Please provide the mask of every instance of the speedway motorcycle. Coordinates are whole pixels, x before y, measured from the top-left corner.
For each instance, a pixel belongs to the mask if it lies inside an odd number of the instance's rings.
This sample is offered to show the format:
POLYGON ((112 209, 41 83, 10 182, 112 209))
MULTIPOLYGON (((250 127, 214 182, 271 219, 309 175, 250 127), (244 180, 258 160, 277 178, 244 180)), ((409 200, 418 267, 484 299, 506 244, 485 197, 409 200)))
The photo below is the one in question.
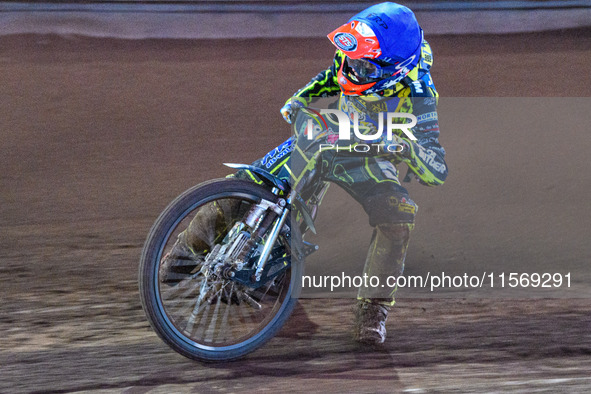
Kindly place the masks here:
MULTIPOLYGON (((273 337, 284 324, 294 309, 299 292, 303 260, 318 247, 302 240, 308 230, 314 231, 314 217, 329 184, 316 178, 314 169, 306 173, 307 180, 299 183, 306 186, 296 190, 286 181, 257 166, 241 164, 225 164, 234 169, 252 173, 261 181, 255 182, 231 177, 204 182, 184 192, 163 211, 154 224, 144 245, 139 268, 139 280, 142 305, 151 325, 160 338, 173 349, 184 356, 201 361, 223 361, 239 358, 261 346, 273 337), (191 238, 190 247, 179 245, 187 236, 191 238)), ((323 138, 317 138, 313 141, 306 140, 305 150, 312 153, 323 138)), ((297 144, 295 135, 291 140, 289 151, 297 144)))

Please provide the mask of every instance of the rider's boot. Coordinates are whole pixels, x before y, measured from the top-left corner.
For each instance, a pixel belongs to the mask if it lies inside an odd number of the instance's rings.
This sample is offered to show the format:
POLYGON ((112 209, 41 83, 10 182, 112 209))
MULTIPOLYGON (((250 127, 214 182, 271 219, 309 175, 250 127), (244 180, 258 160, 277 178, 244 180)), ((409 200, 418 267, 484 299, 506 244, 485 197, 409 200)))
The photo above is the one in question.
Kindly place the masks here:
POLYGON ((232 217, 230 213, 237 208, 237 203, 233 200, 220 200, 213 204, 207 204, 200 208, 191 221, 188 227, 178 237, 174 245, 168 253, 162 258, 159 273, 161 282, 172 286, 177 284, 182 280, 195 273, 199 270, 197 256, 202 256, 209 251, 214 244, 229 230, 230 224, 226 222, 225 217, 232 217))
POLYGON ((370 300, 358 300, 354 310, 355 316, 354 339, 360 343, 369 344, 380 344, 384 342, 386 338, 386 321, 390 307, 387 303, 381 304, 376 299, 370 300))
MULTIPOLYGON (((399 224, 381 224, 375 227, 373 234, 364 269, 364 276, 370 277, 377 276, 381 284, 385 284, 388 276, 398 277, 403 271, 406 252, 410 237, 410 232, 413 226, 409 222, 399 224)), ((394 303, 394 296, 395 288, 384 292, 385 287, 379 286, 375 288, 365 287, 359 288, 358 299, 355 311, 354 339, 361 343, 380 344, 384 342, 386 337, 386 321, 390 308, 394 303)))
POLYGON ((171 250, 162 258, 159 273, 160 281, 169 285, 175 285, 194 271, 196 267, 194 251, 184 242, 183 243, 180 236, 171 250))

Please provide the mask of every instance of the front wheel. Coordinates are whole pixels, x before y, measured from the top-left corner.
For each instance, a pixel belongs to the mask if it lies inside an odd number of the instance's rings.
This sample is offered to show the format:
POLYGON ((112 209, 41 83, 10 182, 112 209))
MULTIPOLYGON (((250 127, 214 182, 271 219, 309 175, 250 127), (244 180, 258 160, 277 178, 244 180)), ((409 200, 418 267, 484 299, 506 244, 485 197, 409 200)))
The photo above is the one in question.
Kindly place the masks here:
POLYGON ((274 246, 271 260, 277 261, 274 274, 258 287, 245 284, 233 279, 212 275, 208 263, 216 252, 225 247, 232 230, 238 222, 242 221, 252 206, 263 199, 274 202, 279 198, 263 187, 247 181, 229 178, 210 181, 196 186, 181 195, 167 207, 154 224, 144 246, 139 266, 139 280, 142 305, 151 325, 160 338, 173 349, 184 356, 201 361, 223 361, 238 358, 254 350, 272 338, 287 320, 297 301, 295 297, 301 264, 291 261, 288 234, 281 235, 274 246))

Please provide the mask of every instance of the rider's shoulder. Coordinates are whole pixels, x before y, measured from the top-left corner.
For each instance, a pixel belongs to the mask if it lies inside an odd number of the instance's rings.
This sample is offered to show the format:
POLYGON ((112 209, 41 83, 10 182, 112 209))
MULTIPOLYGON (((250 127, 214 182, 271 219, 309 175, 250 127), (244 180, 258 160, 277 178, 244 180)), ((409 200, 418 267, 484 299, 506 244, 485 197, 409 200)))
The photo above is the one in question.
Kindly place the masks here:
POLYGON ((437 97, 437 94, 433 87, 426 81, 422 79, 405 78, 401 83, 397 84, 395 89, 387 89, 382 92, 382 96, 385 98, 393 98, 416 97, 437 97))
POLYGON ((404 84, 405 84, 408 89, 408 96, 413 97, 437 97, 437 93, 429 83, 425 79, 422 78, 413 80, 411 79, 406 80, 404 84))

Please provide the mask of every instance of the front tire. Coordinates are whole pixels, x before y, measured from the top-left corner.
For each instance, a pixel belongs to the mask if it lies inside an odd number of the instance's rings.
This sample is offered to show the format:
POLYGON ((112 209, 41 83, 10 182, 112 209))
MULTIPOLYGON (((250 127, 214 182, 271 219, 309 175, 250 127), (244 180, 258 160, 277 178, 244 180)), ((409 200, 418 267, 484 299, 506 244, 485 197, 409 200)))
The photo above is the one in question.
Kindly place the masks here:
MULTIPOLYGON (((278 275, 256 290, 231 280, 213 283, 199 270, 207 254, 219 243, 236 222, 241 220, 252 204, 256 204, 262 199, 276 201, 278 197, 263 187, 247 181, 230 178, 210 181, 198 185, 183 193, 168 206, 153 225, 142 251, 139 270, 140 294, 143 308, 151 325, 160 338, 177 352, 192 359, 203 361, 225 361, 241 357, 261 346, 273 337, 288 319, 295 305, 301 266, 294 261, 278 275), (190 258, 184 257, 182 267, 167 277, 162 263, 178 242, 179 237, 188 226, 193 222, 192 244, 190 258), (199 217, 197 229, 192 220, 199 217)), ((282 239, 277 242, 278 252, 283 253, 282 245, 286 246, 289 240, 282 239)), ((285 254, 289 255, 289 248, 285 246, 285 254)))

